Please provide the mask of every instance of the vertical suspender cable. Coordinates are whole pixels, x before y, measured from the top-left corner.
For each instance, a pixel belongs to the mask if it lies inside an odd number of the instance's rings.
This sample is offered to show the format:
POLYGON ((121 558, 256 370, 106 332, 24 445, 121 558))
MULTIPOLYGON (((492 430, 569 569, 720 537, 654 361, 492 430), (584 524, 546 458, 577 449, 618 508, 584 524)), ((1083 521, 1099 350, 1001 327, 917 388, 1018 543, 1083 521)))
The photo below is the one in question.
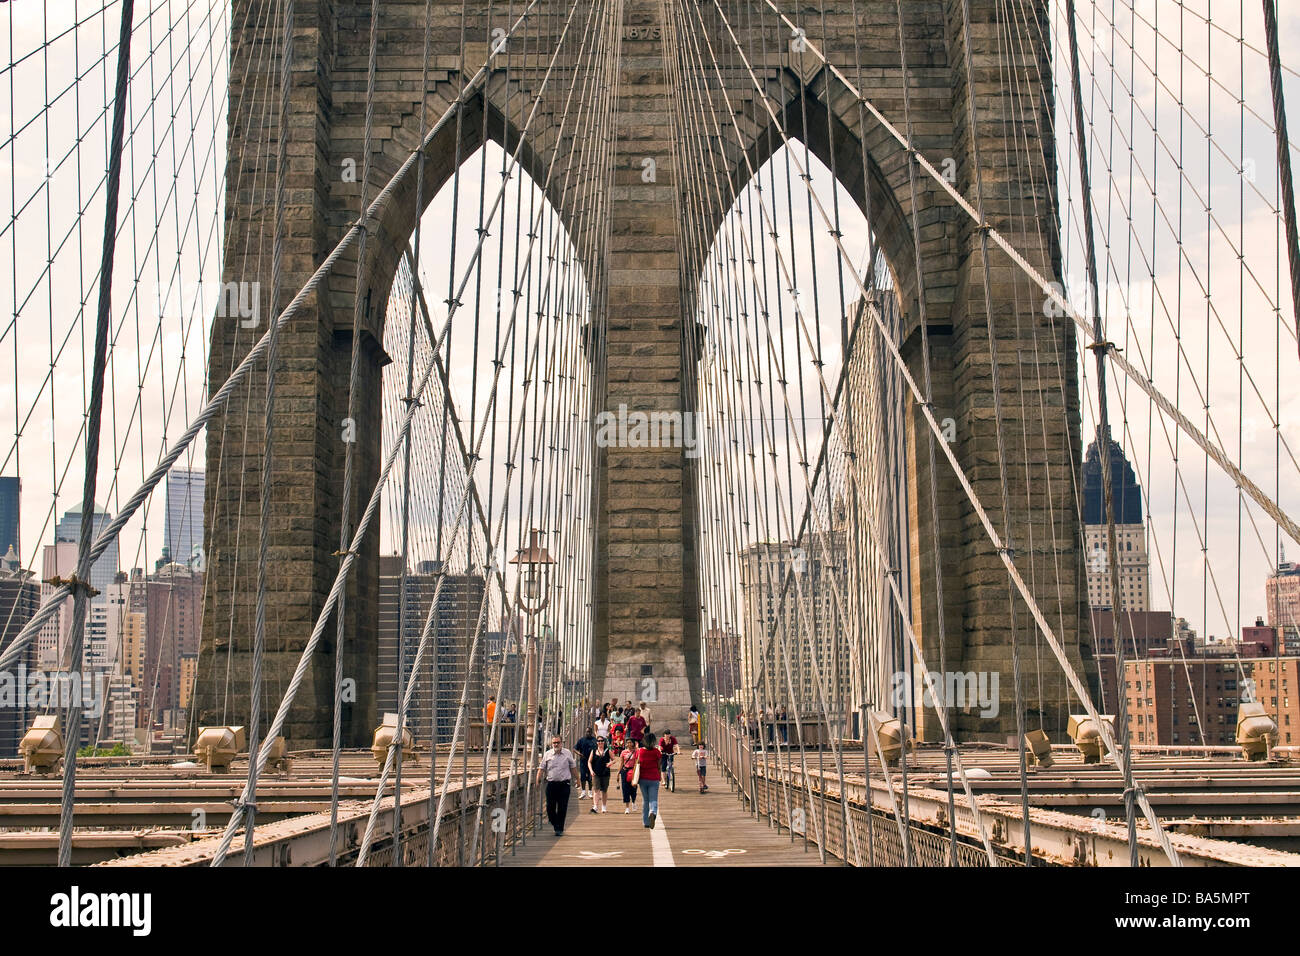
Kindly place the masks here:
MULTIPOLYGON (((123 0, 119 41, 110 158, 105 199, 105 218, 91 387, 85 445, 85 468, 72 626, 69 634, 70 670, 75 673, 80 670, 92 559, 91 552, 105 373, 111 312, 111 297, 126 107, 130 69, 130 50, 134 0, 123 0)), ((76 751, 79 743, 80 707, 75 700, 69 708, 65 737, 65 746, 58 851, 58 866, 71 866, 76 751)))
MULTIPOLYGON (((402 563, 399 584, 397 702, 403 702, 405 695, 406 645, 406 624, 409 612, 408 603, 410 480, 412 435, 409 431, 405 437, 400 537, 402 563)), ((422 150, 417 165, 415 220, 413 251, 408 256, 411 273, 411 292, 406 385, 404 403, 417 401, 412 393, 414 385, 415 347, 418 312, 416 299, 419 292, 418 266, 423 208, 425 155, 422 150)), ((393 816, 393 842, 392 865, 399 868, 403 865, 401 844, 402 838, 401 824, 402 744, 407 708, 399 707, 397 730, 395 736, 395 772, 393 816)), ((420 141, 423 142, 427 126, 427 109, 426 104, 431 34, 431 3, 426 0, 424 38, 419 96, 420 122, 420 141)), ((434 745, 432 728, 429 735, 431 752, 434 745)), ((437 677, 435 667, 433 674, 435 698, 437 677)))
MULTIPOLYGON (((925 285, 919 216, 915 152, 909 149, 908 164, 911 221, 917 285, 917 316, 922 352, 923 385, 926 402, 933 408, 930 349, 925 285)), ((943 572, 938 528, 937 465, 933 433, 928 433, 927 438, 929 479, 928 484, 935 580, 936 628, 941 673, 948 674, 947 669, 943 572)), ((958 866, 956 815, 952 756, 955 745, 949 736, 945 735, 944 748, 946 765, 949 827, 949 861, 951 866, 958 866)), ((903 88, 904 116, 908 143, 915 141, 911 112, 911 82, 907 62, 901 0, 896 0, 896 9, 903 88)), ((862 113, 860 102, 857 109, 862 113)))
MULTIPOLYGON (((1003 433, 1003 418, 1001 404, 999 362, 994 325, 988 243, 990 227, 984 208, 983 173, 981 168, 973 59, 969 0, 962 0, 963 48, 967 86, 967 106, 973 164, 972 180, 975 188, 978 222, 975 228, 978 233, 983 277, 986 328, 990 352, 990 372, 994 403, 1003 518, 1003 535, 1006 558, 1013 563, 1015 559, 1003 433)), ((1018 759, 1022 808, 1024 859, 1027 866, 1033 865, 1032 840, 1027 787, 1025 743, 1024 710, 1021 692, 1019 641, 1014 589, 1008 584, 1008 600, 1013 662, 1013 677, 1018 759)))
MULTIPOLYGON (((266 619, 267 560, 272 491, 273 444, 272 437, 279 322, 272 322, 269 332, 266 366, 265 407, 254 638, 250 680, 250 712, 247 739, 249 758, 247 789, 250 796, 245 806, 247 816, 243 864, 250 866, 253 858, 258 775, 258 761, 252 757, 259 750, 266 619)), ((275 192, 275 229, 273 249, 270 310, 272 315, 277 315, 282 281, 282 261, 285 232, 285 203, 289 100, 292 63, 292 34, 294 26, 294 0, 286 0, 281 50, 279 132, 275 192)))
POLYGON ((1278 158, 1278 173, 1280 178, 1292 294, 1293 313, 1298 339, 1300 339, 1300 240, 1297 235, 1297 225, 1294 190, 1281 70, 1276 4, 1276 0, 1262 0, 1267 43, 1278 158))
MULTIPOLYGON (((1075 6, 1074 0, 1067 0, 1068 35, 1071 63, 1076 142, 1081 181, 1081 195, 1086 247, 1086 264, 1094 317, 1094 342, 1088 347, 1094 352, 1097 376, 1098 410, 1097 442, 1101 458, 1102 482, 1107 528, 1109 564, 1112 592, 1112 617, 1115 630, 1116 678, 1121 688, 1124 677, 1125 646, 1120 630, 1119 603, 1122 599, 1120 584, 1112 483, 1105 357, 1111 346, 1105 339, 1097 274, 1090 179, 1085 140, 1075 6)), ((1116 718, 1126 787, 1124 797, 1131 867, 1138 866, 1135 808, 1131 779, 1131 750, 1128 739, 1126 693, 1117 693, 1116 718)))
MULTIPOLYGON (((370 35, 362 164, 363 172, 360 184, 360 232, 355 280, 350 369, 348 392, 348 422, 354 431, 357 406, 357 390, 360 371, 360 339, 363 316, 368 308, 368 296, 362 294, 369 228, 365 218, 371 161, 377 41, 378 0, 372 0, 370 14, 370 35)), ((330 821, 329 866, 337 866, 337 854, 340 752, 342 741, 343 650, 346 624, 346 587, 340 592, 335 610, 336 634, 334 653, 333 732, 330 821)), ((345 442, 344 478, 340 525, 340 557, 345 559, 350 539, 351 502, 355 479, 355 439, 345 442)))

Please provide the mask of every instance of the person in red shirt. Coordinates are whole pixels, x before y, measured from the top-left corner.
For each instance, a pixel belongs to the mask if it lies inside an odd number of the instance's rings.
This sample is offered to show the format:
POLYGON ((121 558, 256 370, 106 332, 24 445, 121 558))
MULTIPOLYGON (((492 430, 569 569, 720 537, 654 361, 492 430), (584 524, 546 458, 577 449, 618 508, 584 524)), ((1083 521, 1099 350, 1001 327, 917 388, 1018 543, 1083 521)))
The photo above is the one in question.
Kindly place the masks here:
POLYGON ((661 753, 661 778, 667 788, 675 791, 675 778, 673 772, 673 760, 678 748, 678 742, 669 729, 659 740, 658 748, 661 753))
POLYGON ((626 733, 628 738, 633 741, 640 742, 647 725, 645 720, 641 715, 639 710, 634 709, 632 714, 627 721, 626 733))
POLYGON ((643 826, 654 829, 657 817, 658 793, 661 776, 660 771, 661 752, 655 746, 656 742, 653 735, 647 735, 641 747, 636 750, 633 782, 641 791, 643 798, 643 826))

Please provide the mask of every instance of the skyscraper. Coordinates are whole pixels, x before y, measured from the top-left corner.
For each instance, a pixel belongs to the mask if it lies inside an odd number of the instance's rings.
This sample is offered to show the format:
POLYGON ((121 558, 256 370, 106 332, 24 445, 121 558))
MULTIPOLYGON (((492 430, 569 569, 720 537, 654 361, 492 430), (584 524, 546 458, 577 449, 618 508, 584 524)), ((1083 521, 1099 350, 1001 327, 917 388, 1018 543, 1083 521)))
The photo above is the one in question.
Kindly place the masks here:
MULTIPOLYGON (((40 668, 50 670, 62 670, 67 649, 67 639, 70 630, 75 600, 69 595, 61 602, 53 616, 42 626, 37 642, 40 668)), ((52 545, 44 546, 43 551, 40 584, 40 597, 42 603, 51 598, 57 588, 51 579, 72 577, 76 570, 78 545, 70 541, 57 541, 52 545)))
POLYGON ((204 574, 173 562, 146 579, 146 638, 144 678, 141 688, 141 707, 151 722, 167 724, 170 715, 176 716, 181 708, 182 656, 198 654, 201 629, 204 574))
POLYGON ((1268 625, 1279 630, 1285 653, 1290 654, 1300 653, 1300 565, 1285 560, 1285 555, 1281 554, 1277 568, 1268 577, 1265 585, 1266 607, 1268 625))
POLYGON ((844 533, 840 531, 808 533, 798 544, 762 542, 748 546, 741 554, 741 584, 744 597, 745 629, 739 650, 741 693, 747 706, 756 699, 760 708, 821 711, 823 688, 826 695, 825 706, 830 713, 843 713, 851 699, 851 678, 836 619, 835 588, 844 586, 847 564, 844 533))
POLYGON ((164 544, 170 561, 202 571, 203 519, 205 471, 174 468, 167 475, 166 510, 164 525, 164 544))
MULTIPOLYGON (((470 672, 466 665, 480 613, 484 592, 484 578, 477 574, 443 574, 437 561, 422 561, 406 576, 407 616, 403 629, 404 669, 400 684, 409 682, 423 628, 436 592, 437 598, 433 627, 406 723, 419 743, 426 746, 430 736, 430 716, 436 721, 436 737, 441 742, 449 741, 454 731, 462 690, 468 672, 471 685, 469 719, 481 719, 485 641, 481 640, 470 672), (439 577, 443 578, 441 590, 437 589, 439 577)), ((384 555, 380 560, 378 643, 378 713, 396 713, 399 701, 399 628, 402 568, 401 555, 384 555)))
MULTIPOLYGON (((115 538, 91 568, 90 585, 103 595, 114 581, 118 570, 118 543, 115 538)), ((56 526, 55 533, 56 546, 59 542, 79 544, 82 515, 80 507, 65 513, 56 526)), ((110 522, 112 517, 109 513, 96 507, 92 530, 92 543, 110 522)), ((64 568, 62 556, 59 560, 59 573, 66 576, 76 570, 75 548, 71 566, 64 568)))
POLYGON ((1096 440, 1088 447, 1083 469, 1083 500, 1089 605, 1095 608, 1118 608, 1122 610, 1145 611, 1150 608, 1149 565, 1141 490, 1131 466, 1118 443, 1109 439, 1111 482, 1121 594, 1118 601, 1113 598, 1107 519, 1105 503, 1101 450, 1096 440))
MULTIPOLYGON (((0 561, 0 646, 8 646, 35 613, 40 603, 40 586, 31 572, 22 569, 14 548, 10 547, 0 561)), ((19 688, 27 673, 37 670, 37 646, 34 641, 20 657, 17 665, 7 674, 0 674, 0 758, 17 757, 17 747, 37 709, 29 705, 19 688)))
POLYGON ((20 498, 21 480, 17 477, 0 477, 0 555, 7 553, 10 548, 21 557, 19 533, 20 498))
POLYGON ((734 629, 719 627, 715 619, 705 635, 705 668, 704 689, 706 693, 728 698, 735 696, 740 688, 741 657, 740 638, 734 629))

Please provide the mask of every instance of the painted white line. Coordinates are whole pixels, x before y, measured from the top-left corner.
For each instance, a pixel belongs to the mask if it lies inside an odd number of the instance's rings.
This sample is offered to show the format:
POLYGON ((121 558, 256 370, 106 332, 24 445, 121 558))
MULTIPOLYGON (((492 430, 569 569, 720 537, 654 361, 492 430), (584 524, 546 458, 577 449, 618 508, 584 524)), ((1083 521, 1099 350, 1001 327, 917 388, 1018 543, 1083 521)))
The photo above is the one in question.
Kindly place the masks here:
POLYGON ((675 862, 664 823, 662 813, 656 817, 656 825, 650 832, 654 867, 675 867, 675 862))

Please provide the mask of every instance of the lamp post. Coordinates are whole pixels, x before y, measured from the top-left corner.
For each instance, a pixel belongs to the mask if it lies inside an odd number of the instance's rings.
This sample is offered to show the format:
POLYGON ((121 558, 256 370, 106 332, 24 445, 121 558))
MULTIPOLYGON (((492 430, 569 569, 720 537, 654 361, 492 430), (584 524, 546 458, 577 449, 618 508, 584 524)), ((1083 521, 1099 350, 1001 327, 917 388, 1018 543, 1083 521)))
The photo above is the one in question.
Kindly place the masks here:
MULTIPOLYGON (((529 693, 536 685, 535 665, 536 648, 534 617, 547 608, 550 602, 550 579, 551 567, 555 563, 546 548, 539 543, 540 532, 535 528, 530 530, 528 547, 520 547, 509 563, 519 569, 516 579, 515 600, 516 608, 529 616, 525 637, 527 660, 527 676, 529 693)), ((530 700, 527 712, 527 733, 530 740, 536 731, 537 700, 530 700)))

